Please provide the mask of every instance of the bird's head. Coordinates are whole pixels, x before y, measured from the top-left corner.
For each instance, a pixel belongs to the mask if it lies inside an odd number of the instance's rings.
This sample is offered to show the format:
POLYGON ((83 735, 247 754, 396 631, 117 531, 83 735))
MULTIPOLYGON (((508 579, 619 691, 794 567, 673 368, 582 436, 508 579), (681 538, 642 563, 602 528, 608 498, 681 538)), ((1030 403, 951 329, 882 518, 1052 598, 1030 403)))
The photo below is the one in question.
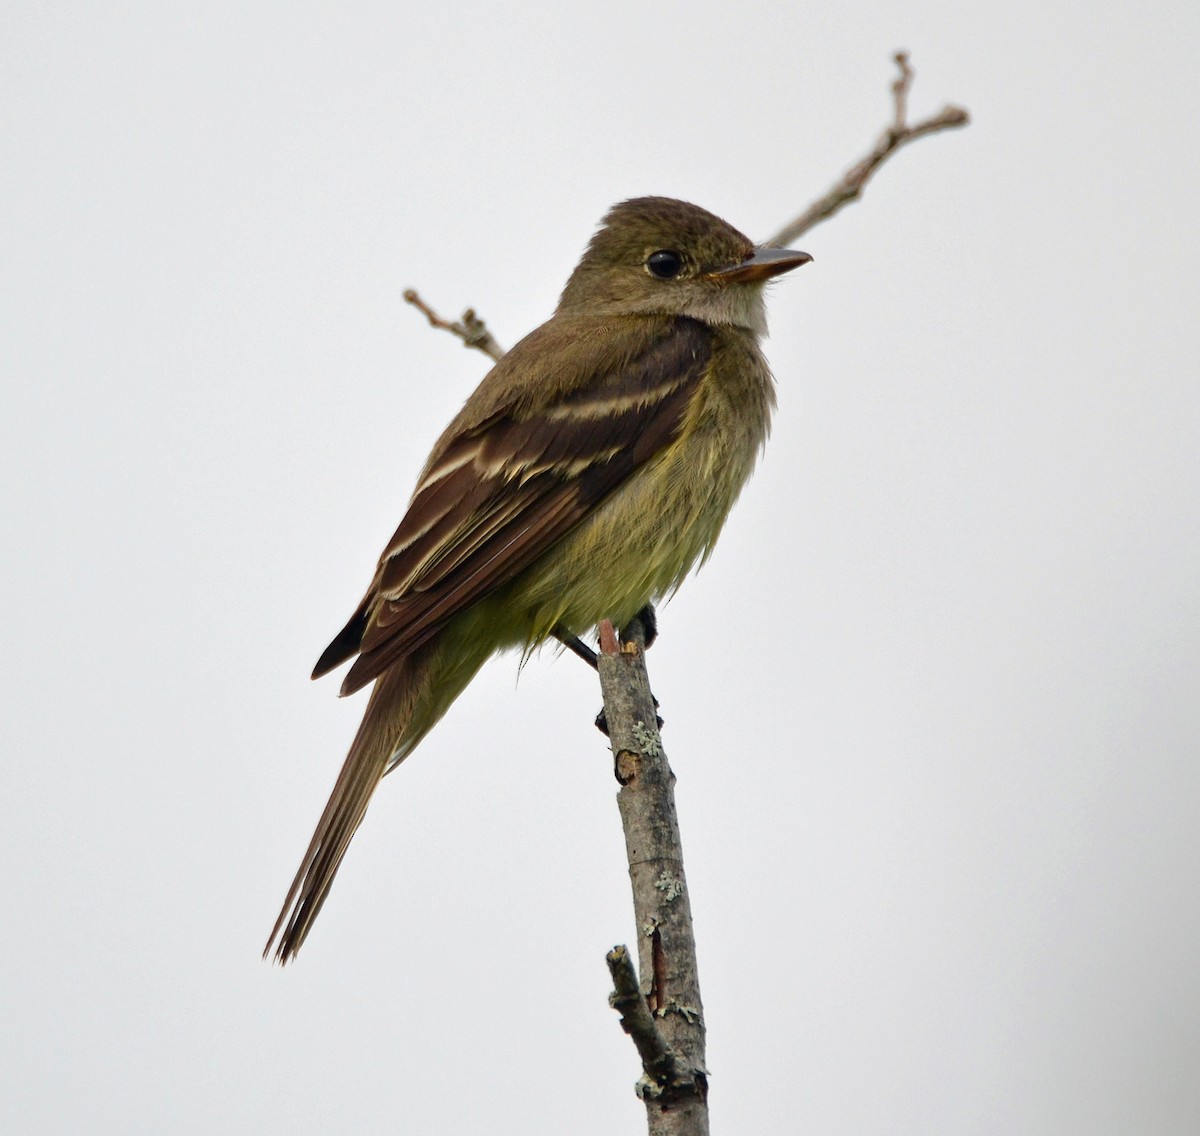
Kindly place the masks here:
POLYGON ((741 326, 760 334, 766 329, 761 289, 767 280, 811 260, 808 254, 792 250, 756 247, 749 238, 707 210, 676 199, 644 196, 623 202, 610 209, 564 289, 557 311, 623 314, 684 315, 709 323, 741 326))

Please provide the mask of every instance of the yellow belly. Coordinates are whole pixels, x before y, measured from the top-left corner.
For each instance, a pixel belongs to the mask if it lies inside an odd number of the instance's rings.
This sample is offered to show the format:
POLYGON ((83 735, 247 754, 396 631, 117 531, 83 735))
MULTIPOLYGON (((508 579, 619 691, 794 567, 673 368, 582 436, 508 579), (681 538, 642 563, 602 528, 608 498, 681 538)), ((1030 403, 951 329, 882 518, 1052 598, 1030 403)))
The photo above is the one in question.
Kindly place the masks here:
POLYGON ((518 644, 529 649, 561 629, 582 635, 605 617, 621 627, 646 604, 671 594, 692 568, 709 554, 733 505, 752 470, 768 429, 772 395, 771 375, 755 349, 751 367, 739 367, 737 384, 721 383, 719 369, 693 407, 679 439, 638 472, 565 539, 483 604, 496 622, 522 628, 518 644), (758 402, 751 413, 727 413, 729 400, 758 402))

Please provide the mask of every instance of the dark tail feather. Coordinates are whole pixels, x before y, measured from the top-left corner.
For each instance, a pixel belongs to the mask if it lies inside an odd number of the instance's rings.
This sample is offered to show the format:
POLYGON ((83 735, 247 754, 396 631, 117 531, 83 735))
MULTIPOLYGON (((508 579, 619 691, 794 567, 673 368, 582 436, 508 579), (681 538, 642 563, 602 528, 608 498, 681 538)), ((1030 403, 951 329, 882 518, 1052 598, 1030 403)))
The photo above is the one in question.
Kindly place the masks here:
POLYGON ((389 761, 402 749, 413 702, 414 675, 410 660, 401 660, 377 681, 362 722, 264 950, 264 959, 274 950, 275 959, 282 965, 295 957, 319 913, 354 834, 365 815, 372 794, 388 767, 389 761))
MULTIPOLYGON (((396 660, 376 680, 361 724, 265 948, 264 958, 273 952, 279 963, 287 963, 297 954, 318 915, 353 836, 365 814, 373 792, 386 772, 411 752, 455 700, 493 650, 493 643, 469 620, 451 627, 445 635, 396 660)), ((350 633, 354 620, 333 646, 350 633)))
POLYGON ((363 602, 347 624, 338 634, 323 652, 315 666, 311 676, 314 680, 324 675, 358 653, 368 622, 368 602, 365 598, 363 602))

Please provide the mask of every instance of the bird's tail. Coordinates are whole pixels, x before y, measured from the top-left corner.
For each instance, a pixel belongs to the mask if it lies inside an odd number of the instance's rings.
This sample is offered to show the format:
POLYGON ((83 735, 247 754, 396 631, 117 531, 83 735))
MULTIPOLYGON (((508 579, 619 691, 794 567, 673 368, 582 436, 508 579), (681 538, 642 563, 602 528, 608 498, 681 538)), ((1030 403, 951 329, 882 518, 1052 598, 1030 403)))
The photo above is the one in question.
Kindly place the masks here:
POLYGON ((272 953, 281 965, 295 957, 319 913, 354 834, 365 815, 371 797, 383 776, 409 753, 440 718, 484 662, 491 650, 457 650, 445 640, 432 642, 394 663, 375 683, 363 719, 263 952, 264 958, 272 953))

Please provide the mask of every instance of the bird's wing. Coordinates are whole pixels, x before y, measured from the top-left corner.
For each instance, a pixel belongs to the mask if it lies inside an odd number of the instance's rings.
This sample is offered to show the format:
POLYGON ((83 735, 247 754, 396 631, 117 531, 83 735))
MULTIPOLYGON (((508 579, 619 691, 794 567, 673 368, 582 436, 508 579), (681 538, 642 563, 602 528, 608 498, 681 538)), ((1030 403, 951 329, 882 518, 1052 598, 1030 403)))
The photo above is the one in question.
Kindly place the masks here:
MULTIPOLYGON (((605 327, 603 357, 610 365, 597 367, 595 352, 563 352, 563 364, 586 372, 559 378, 557 389, 545 398, 543 385, 521 389, 478 421, 454 422, 435 450, 405 516, 383 556, 370 591, 355 615, 318 661, 315 678, 357 652, 359 656, 341 689, 348 694, 376 678, 397 660, 429 640, 451 617, 512 579, 577 525, 637 470, 679 435, 689 403, 710 362, 712 338, 704 324, 685 318, 665 320, 652 334, 635 321, 622 345, 619 328, 605 327)), ((500 364, 510 368, 522 365, 517 346, 500 364)), ((538 371, 556 362, 539 351, 538 371)))

